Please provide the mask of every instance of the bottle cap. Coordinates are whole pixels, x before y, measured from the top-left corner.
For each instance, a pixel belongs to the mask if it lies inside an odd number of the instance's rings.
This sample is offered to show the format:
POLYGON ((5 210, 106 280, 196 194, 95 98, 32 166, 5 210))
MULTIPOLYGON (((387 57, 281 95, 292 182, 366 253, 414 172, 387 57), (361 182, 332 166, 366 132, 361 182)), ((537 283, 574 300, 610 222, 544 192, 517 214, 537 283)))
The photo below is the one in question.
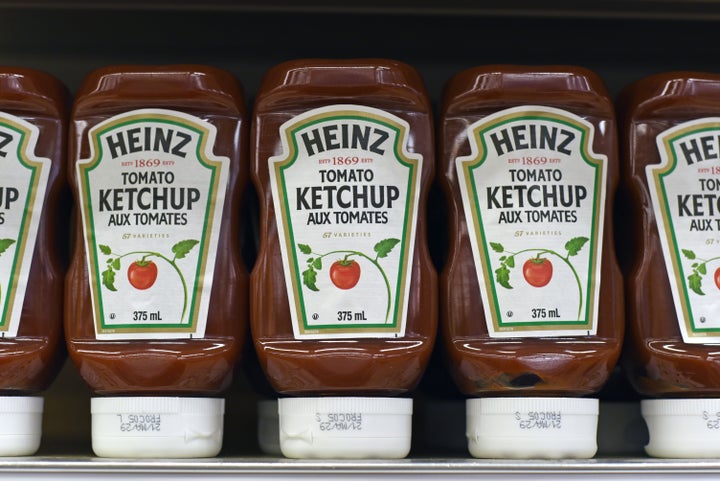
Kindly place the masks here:
POLYGON ((279 439, 278 402, 274 399, 268 399, 258 401, 258 443, 262 452, 266 454, 278 456, 282 454, 281 452, 279 439))
POLYGON ((211 457, 218 455, 222 446, 223 431, 224 399, 169 397, 110 397, 91 399, 92 445, 94 453, 101 457, 178 458, 211 457))
POLYGON ((466 405, 468 449, 473 456, 479 458, 507 458, 520 459, 537 458, 548 459, 571 458, 592 458, 597 450, 597 428, 599 409, 598 399, 556 398, 495 398, 469 399, 466 405))
POLYGON ((671 458, 715 458, 720 457, 720 399, 665 399, 661 400, 641 400, 641 412, 648 428, 649 442, 645 447, 646 454, 654 457, 671 458))
POLYGON ((413 404, 411 399, 396 398, 340 397, 319 397, 315 398, 281 398, 278 405, 280 437, 280 444, 283 455, 292 458, 364 458, 397 459, 407 456, 410 450, 412 415, 413 404))
POLYGON ((0 400, 0 456, 27 456, 35 454, 39 448, 41 440, 42 431, 43 397, 2 396, 0 400))

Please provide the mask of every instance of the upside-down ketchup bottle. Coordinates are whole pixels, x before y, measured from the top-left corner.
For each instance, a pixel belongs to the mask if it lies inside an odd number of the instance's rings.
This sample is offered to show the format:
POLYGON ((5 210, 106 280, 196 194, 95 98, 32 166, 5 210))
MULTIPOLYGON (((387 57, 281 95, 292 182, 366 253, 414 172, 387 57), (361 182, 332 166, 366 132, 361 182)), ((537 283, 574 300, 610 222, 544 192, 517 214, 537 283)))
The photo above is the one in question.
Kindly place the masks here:
POLYGON ((240 252, 240 198, 247 181, 246 155, 247 129, 242 87, 230 73, 201 65, 174 65, 166 66, 115 66, 96 70, 86 78, 77 95, 72 115, 69 176, 77 207, 75 229, 76 241, 66 285, 66 329, 69 354, 92 392, 92 444, 98 456, 167 457, 204 457, 216 455, 222 446, 224 404, 223 393, 230 384, 245 336, 247 309, 247 275, 240 252))
POLYGON ((627 196, 626 228, 630 264, 626 286, 628 309, 627 373, 634 387, 642 397, 641 410, 648 427, 649 442, 645 449, 651 456, 680 458, 717 457, 720 453, 720 363, 720 258, 717 253, 720 242, 720 180, 720 74, 699 72, 667 72, 640 79, 624 89, 618 100, 623 136, 623 186, 627 196))
POLYGON ((624 316, 622 281, 613 246, 612 204, 619 176, 614 108, 598 75, 582 68, 558 66, 533 67, 500 65, 473 68, 459 73, 447 83, 440 121, 440 180, 448 199, 450 243, 448 258, 441 276, 441 330, 451 371, 460 389, 467 395, 467 434, 470 453, 477 457, 592 457, 597 449, 598 400, 591 397, 605 384, 621 352, 624 316))
POLYGON ((412 402, 408 395, 421 378, 434 344, 437 318, 437 284, 426 241, 426 201, 434 171, 432 108, 418 72, 403 63, 383 59, 337 60, 305 59, 278 64, 266 74, 256 98, 252 130, 252 175, 260 201, 260 250, 251 277, 251 330, 260 363, 271 385, 279 394, 280 443, 283 454, 290 457, 395 458, 406 456, 410 450, 412 402))
POLYGON ((65 177, 65 161, 68 106, 68 94, 61 82, 47 73, 24 68, 0 67, 0 236, 0 456, 32 455, 39 449, 42 433, 43 398, 41 394, 55 378, 66 357, 62 333, 63 293, 63 278, 66 262, 68 205, 65 177))

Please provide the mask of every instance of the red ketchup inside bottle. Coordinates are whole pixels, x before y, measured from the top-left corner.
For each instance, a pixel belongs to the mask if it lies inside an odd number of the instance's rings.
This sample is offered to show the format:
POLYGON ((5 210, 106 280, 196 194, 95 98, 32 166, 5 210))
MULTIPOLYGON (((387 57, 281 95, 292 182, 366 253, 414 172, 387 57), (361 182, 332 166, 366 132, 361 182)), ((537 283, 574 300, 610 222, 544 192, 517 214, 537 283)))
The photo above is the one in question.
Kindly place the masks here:
POLYGON ((217 455, 222 445, 224 405, 223 392, 229 388, 245 337, 248 300, 248 277, 240 252, 241 197, 247 181, 246 150, 248 129, 241 85, 230 73, 198 64, 162 66, 115 66, 97 70, 86 78, 77 95, 72 115, 69 176, 77 207, 74 251, 66 286, 66 330, 69 353, 85 383, 92 389, 93 450, 101 457, 204 457, 217 455))
POLYGON ((408 396, 420 380, 433 348, 437 320, 437 282, 426 241, 426 202, 434 171, 432 109, 422 81, 414 69, 402 63, 385 59, 337 60, 304 59, 283 63, 268 71, 257 94, 252 130, 252 175, 260 201, 260 250, 251 277, 251 330, 258 358, 268 380, 279 395, 280 448, 287 457, 403 458, 410 449, 412 401, 408 396))
POLYGON ((21 68, 1 67, 0 72, 0 168, 2 172, 0 188, 0 427, 0 456, 21 456, 34 454, 40 446, 42 431, 43 401, 42 393, 54 379, 63 364, 65 353, 62 331, 63 297, 63 278, 66 266, 67 224, 69 208, 65 177, 65 168, 68 98, 66 89, 57 79, 43 72, 21 68))
POLYGON ((447 84, 439 122, 440 181, 447 198, 450 240, 448 258, 441 276, 441 329, 450 370, 461 391, 467 396, 467 430, 469 451, 476 457, 526 458, 592 457, 596 452, 598 400, 591 397, 609 378, 621 350, 624 317, 622 281, 613 246, 612 202, 618 179, 616 128, 613 106, 599 77, 583 68, 560 66, 529 67, 500 65, 473 68, 456 74, 447 84))
POLYGON ((715 457, 719 456, 717 428, 720 424, 720 359, 718 355, 720 280, 718 251, 720 218, 717 175, 720 171, 718 140, 720 133, 720 75, 695 72, 669 72, 640 79, 621 92, 618 103, 623 135, 623 183, 626 207, 624 228, 629 266, 627 275, 628 333, 626 369, 632 384, 642 397, 641 408, 649 433, 648 454, 659 457, 715 457))

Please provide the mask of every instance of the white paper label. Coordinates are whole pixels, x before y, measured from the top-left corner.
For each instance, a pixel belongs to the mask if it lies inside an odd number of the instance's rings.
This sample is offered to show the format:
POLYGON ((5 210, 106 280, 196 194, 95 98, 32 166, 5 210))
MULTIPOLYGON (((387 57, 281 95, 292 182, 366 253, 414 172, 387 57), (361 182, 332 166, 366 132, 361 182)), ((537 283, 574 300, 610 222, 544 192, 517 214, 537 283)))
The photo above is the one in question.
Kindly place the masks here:
POLYGON ((312 110, 296 117, 280 126, 283 154, 268 159, 272 191, 294 331, 296 338, 402 337, 404 333, 414 245, 422 157, 407 151, 409 125, 403 120, 382 110, 354 105, 336 105, 312 110))
POLYGON ((37 127, 15 116, 0 112, 0 191, 0 337, 16 337, 19 328, 29 274, 50 171, 51 159, 38 158, 34 154, 39 135, 37 127))
POLYGON ((531 337, 589 335, 596 333, 607 169, 607 157, 592 153, 594 127, 583 119, 564 110, 535 106, 522 106, 501 111, 480 120, 467 128, 472 154, 455 160, 485 314, 490 337, 531 337))
POLYGON ((684 123, 663 132, 656 138, 661 160, 660 164, 647 166, 646 171, 648 183, 680 329, 685 343, 720 343, 720 203, 720 118, 705 118, 684 123))
POLYGON ((89 133, 91 157, 77 161, 77 174, 97 339, 130 339, 203 337, 213 279, 218 238, 228 180, 229 159, 213 156, 216 128, 199 118, 179 112, 159 109, 132 110, 96 125, 89 133))

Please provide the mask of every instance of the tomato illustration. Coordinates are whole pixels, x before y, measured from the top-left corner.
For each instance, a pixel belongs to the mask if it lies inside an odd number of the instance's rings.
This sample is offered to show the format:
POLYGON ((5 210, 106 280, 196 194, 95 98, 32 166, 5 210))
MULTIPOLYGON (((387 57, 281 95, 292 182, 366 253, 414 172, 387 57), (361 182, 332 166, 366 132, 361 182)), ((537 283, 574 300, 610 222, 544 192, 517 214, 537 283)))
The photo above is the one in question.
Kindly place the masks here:
POLYGON ((152 261, 139 260, 132 263, 129 267, 127 273, 128 280, 133 287, 139 290, 144 290, 149 288, 156 282, 158 271, 157 265, 152 261))
POLYGON ((714 274, 714 280, 716 285, 720 290, 720 268, 717 268, 714 274))
POLYGON ((537 257, 526 260, 523 266, 523 276, 529 284, 535 287, 543 287, 549 283, 552 277, 553 271, 552 263, 548 259, 537 257))
POLYGON ((331 265, 330 272, 330 278, 333 284, 337 287, 345 290, 353 288, 358 282, 360 278, 361 271, 359 263, 353 260, 338 260, 331 265))

